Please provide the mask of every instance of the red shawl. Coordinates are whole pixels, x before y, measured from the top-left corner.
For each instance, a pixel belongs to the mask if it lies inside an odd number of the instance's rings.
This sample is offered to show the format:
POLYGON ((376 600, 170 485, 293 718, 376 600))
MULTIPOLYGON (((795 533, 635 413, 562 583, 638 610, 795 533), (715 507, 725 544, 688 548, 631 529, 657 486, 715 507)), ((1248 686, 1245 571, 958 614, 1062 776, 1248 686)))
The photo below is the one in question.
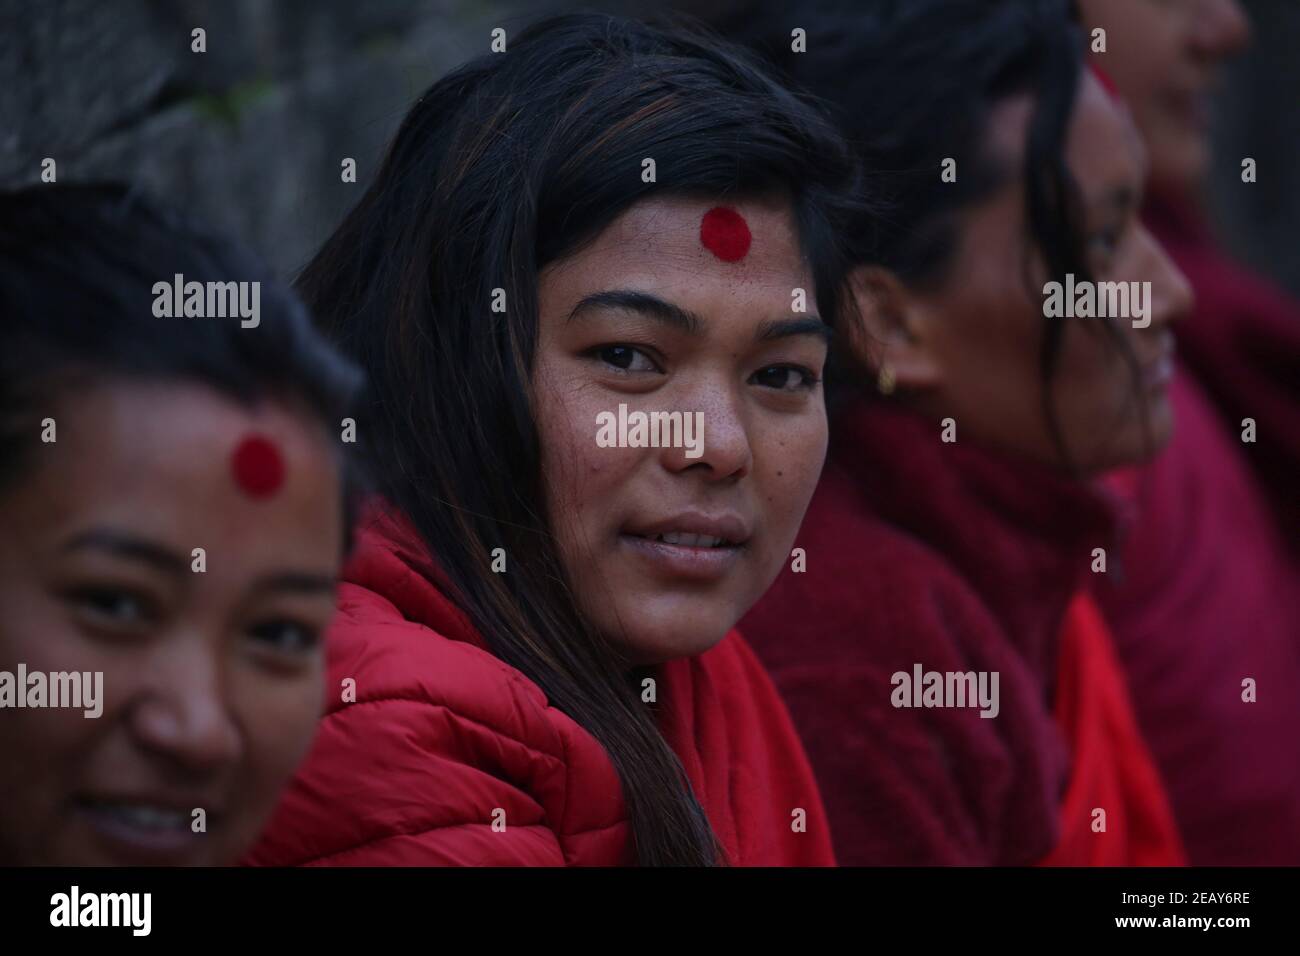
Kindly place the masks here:
POLYGON ((1093 600, 1082 593, 1070 604, 1063 627, 1055 709, 1056 718, 1071 742, 1072 764, 1071 780, 1062 803, 1060 841, 1041 865, 1066 866, 1183 865, 1186 860, 1163 785, 1133 716, 1128 688, 1105 623, 1093 600))

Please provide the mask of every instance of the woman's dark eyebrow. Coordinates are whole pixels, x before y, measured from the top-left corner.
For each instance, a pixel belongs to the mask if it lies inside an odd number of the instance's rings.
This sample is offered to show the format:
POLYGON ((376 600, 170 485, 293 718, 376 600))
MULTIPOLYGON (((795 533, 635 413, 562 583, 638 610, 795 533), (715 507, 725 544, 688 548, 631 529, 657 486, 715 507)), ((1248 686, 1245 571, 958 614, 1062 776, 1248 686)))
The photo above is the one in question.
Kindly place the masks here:
MULTIPOLYGON (((572 320, 588 309, 613 308, 634 311, 664 322, 691 334, 699 334, 703 323, 698 315, 649 293, 633 290, 608 290, 585 296, 569 314, 568 320, 572 320)), ((769 341, 792 336, 810 334, 818 336, 829 342, 833 336, 833 330, 814 314, 795 319, 769 320, 760 325, 756 338, 761 341, 769 341)))
POLYGON ((693 335, 700 334, 702 322, 696 314, 649 293, 633 290, 607 290, 588 295, 578 302, 568 316, 570 322, 588 309, 603 308, 621 309, 640 313, 693 335))
POLYGON ((756 336, 758 341, 770 341, 798 335, 813 335, 821 338, 829 344, 833 337, 833 329, 818 317, 812 315, 794 319, 768 320, 761 324, 756 336))
POLYGON ((164 547, 139 537, 111 529, 99 528, 80 533, 65 544, 63 551, 84 550, 97 550, 109 552, 117 556, 141 562, 173 576, 185 576, 189 570, 189 561, 164 547))

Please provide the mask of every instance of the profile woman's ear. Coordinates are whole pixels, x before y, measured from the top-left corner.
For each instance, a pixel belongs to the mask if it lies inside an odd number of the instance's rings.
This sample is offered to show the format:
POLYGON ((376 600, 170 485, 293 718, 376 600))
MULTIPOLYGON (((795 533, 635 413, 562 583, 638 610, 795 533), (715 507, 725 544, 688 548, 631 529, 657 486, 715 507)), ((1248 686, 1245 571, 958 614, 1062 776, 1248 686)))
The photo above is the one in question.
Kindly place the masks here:
POLYGON ((875 377, 881 391, 888 393, 896 389, 914 391, 932 389, 942 382, 942 368, 932 349, 929 334, 930 310, 915 293, 911 291, 893 271, 877 265, 864 265, 855 269, 850 278, 856 314, 848 324, 847 339, 855 361, 875 377))

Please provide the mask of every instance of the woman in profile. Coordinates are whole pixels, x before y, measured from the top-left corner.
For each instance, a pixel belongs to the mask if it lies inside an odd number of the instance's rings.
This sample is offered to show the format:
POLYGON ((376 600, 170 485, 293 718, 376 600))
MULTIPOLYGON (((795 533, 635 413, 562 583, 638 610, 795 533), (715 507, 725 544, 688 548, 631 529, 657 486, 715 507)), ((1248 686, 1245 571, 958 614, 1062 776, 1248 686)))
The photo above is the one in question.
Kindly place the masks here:
POLYGON ((825 456, 826 426, 821 379, 842 276, 834 241, 852 167, 836 134, 804 103, 721 42, 600 15, 550 19, 437 82, 408 113, 371 188, 303 273, 298 286, 332 336, 368 371, 369 389, 357 422, 380 488, 343 585, 330 651, 331 702, 316 745, 250 862, 265 864, 829 864, 834 860, 818 791, 782 703, 734 626, 784 564, 825 456), (678 414, 683 429, 653 441, 636 417, 678 414))
MULTIPOLYGON (((1236 0, 1181 5, 1087 0, 1079 5, 1088 26, 1107 29, 1109 52, 1093 56, 1113 80, 1143 137, 1149 157, 1143 219, 1192 283, 1197 305, 1178 331, 1178 369, 1170 393, 1178 425, 1170 445, 1146 466, 1117 474, 1117 486, 1131 499, 1135 519, 1120 556, 1127 574, 1108 578, 1098 592, 1134 687, 1134 707, 1170 786, 1170 796, 1194 865, 1300 865, 1300 766, 1296 743, 1300 714, 1300 506, 1295 489, 1300 463, 1300 303, 1230 258, 1218 245, 1200 205, 1210 170, 1210 102, 1219 68, 1249 42, 1250 25, 1236 0)), ((1257 187, 1241 182, 1239 169, 1214 187, 1227 194, 1257 187)))
MULTIPOLYGON (((786 697, 823 787, 842 864, 1175 864, 1184 857, 1165 791, 1133 715, 1125 680, 1091 591, 1117 552, 1119 514, 1100 476, 1117 466, 1147 460, 1170 436, 1171 325, 1190 305, 1187 284, 1137 218, 1146 158, 1131 120, 1084 67, 1082 37, 1063 0, 1002 4, 947 0, 886 1, 801 23, 819 55, 790 58, 796 77, 836 103, 845 127, 890 196, 891 208, 852 229, 860 325, 850 325, 858 365, 834 411, 828 467, 796 543, 807 552, 807 573, 784 573, 742 624, 786 697), (1051 283, 1140 283, 1125 314, 1064 316, 1051 304, 1051 283)), ((774 43, 790 29, 776 14, 753 25, 774 43)))

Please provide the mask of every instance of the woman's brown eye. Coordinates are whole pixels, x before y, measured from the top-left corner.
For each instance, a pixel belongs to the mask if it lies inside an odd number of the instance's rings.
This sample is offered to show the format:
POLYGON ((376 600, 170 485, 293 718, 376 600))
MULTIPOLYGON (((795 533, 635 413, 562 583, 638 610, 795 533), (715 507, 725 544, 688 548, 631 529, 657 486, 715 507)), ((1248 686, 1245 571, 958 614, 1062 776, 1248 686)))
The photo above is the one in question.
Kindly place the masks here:
POLYGON ((262 623, 250 629, 251 636, 257 641, 275 651, 288 654, 303 653, 316 648, 320 642, 320 633, 314 628, 287 620, 278 620, 262 623))
POLYGON ((629 368, 635 355, 632 349, 620 346, 611 346, 601 349, 600 354, 601 358, 608 364, 624 369, 629 368))
POLYGON ((624 371, 653 371, 657 370, 655 363, 643 352, 630 346, 620 345, 610 345, 601 347, 595 350, 595 355, 602 361, 611 366, 624 371))
POLYGON ((145 620, 148 615, 146 602, 134 594, 123 590, 104 588, 86 588, 74 592, 72 596, 74 602, 97 618, 115 624, 130 624, 145 620))
POLYGON ((784 391, 792 391, 812 388, 817 382, 817 378, 810 370, 796 366, 784 365, 768 366, 755 373, 751 380, 762 386, 784 391))

